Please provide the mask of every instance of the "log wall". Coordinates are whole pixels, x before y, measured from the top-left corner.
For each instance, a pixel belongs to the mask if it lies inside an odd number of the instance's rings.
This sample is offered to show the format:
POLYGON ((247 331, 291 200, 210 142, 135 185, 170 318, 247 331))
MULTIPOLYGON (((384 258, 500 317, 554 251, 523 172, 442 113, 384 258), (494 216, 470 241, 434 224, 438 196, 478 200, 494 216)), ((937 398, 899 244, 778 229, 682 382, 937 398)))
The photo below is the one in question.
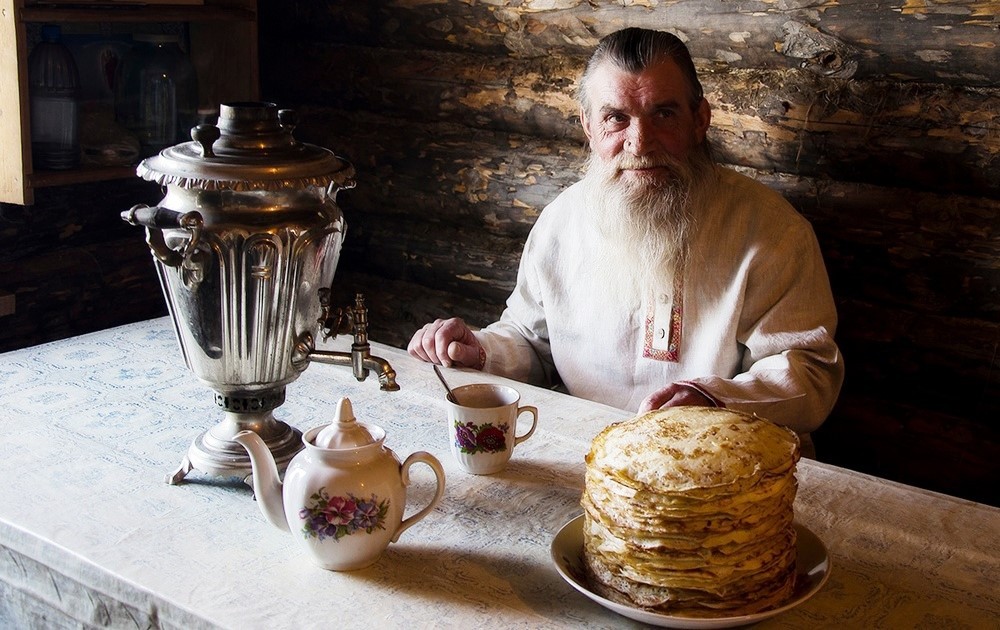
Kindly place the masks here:
POLYGON ((15 313, 0 317, 0 352, 90 332, 167 314, 166 308, 142 229, 128 225, 119 215, 136 203, 155 204, 161 197, 158 187, 137 178, 109 182, 37 189, 33 206, 0 204, 0 294, 12 295, 15 313))
POLYGON ((808 1, 381 0, 365 2, 262 1, 262 93, 301 114, 298 136, 348 156, 359 169, 359 185, 341 196, 350 229, 338 276, 344 299, 357 289, 368 294, 374 339, 402 346, 424 321, 456 313, 480 325, 497 317, 511 288, 524 238, 544 205, 579 177, 586 152, 574 98, 576 78, 599 37, 625 25, 659 28, 675 32, 691 49, 713 108, 712 140, 721 162, 752 174, 786 195, 814 225, 823 248, 841 316, 838 338, 847 362, 847 380, 837 409, 817 436, 820 459, 920 486, 996 503, 1000 399, 1000 3, 988 0, 858 2, 808 1))

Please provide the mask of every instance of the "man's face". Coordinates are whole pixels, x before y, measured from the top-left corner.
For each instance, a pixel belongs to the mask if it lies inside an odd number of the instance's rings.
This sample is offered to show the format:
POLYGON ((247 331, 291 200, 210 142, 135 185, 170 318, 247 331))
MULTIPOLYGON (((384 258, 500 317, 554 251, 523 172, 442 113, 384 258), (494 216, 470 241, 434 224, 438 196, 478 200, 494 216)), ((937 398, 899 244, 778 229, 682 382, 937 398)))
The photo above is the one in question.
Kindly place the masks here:
POLYGON ((676 63, 668 60, 651 65, 637 74, 627 73, 607 61, 596 69, 587 86, 590 110, 581 112, 581 119, 594 156, 608 165, 613 165, 619 182, 631 186, 661 186, 673 181, 674 174, 664 157, 683 162, 704 140, 710 121, 710 108, 704 98, 694 111, 690 105, 690 89, 676 63))

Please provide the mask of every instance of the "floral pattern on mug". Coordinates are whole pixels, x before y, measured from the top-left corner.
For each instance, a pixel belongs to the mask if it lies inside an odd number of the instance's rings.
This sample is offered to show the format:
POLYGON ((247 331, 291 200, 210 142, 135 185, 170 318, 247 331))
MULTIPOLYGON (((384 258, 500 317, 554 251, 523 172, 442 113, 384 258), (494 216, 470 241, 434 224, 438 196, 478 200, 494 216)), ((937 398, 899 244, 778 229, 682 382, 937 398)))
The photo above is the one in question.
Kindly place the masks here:
POLYGON ((498 427, 489 422, 477 426, 471 422, 463 423, 455 420, 455 436, 456 444, 462 453, 473 454, 481 452, 492 453, 501 452, 506 449, 505 434, 508 430, 509 426, 506 422, 498 427))
POLYGON ((379 501, 373 493, 370 499, 360 499, 349 493, 345 496, 330 497, 325 488, 321 488, 310 496, 311 503, 299 511, 299 517, 304 520, 302 532, 306 538, 315 537, 321 541, 328 537, 337 541, 341 538, 361 531, 370 534, 377 529, 385 529, 385 520, 389 505, 389 499, 379 501))

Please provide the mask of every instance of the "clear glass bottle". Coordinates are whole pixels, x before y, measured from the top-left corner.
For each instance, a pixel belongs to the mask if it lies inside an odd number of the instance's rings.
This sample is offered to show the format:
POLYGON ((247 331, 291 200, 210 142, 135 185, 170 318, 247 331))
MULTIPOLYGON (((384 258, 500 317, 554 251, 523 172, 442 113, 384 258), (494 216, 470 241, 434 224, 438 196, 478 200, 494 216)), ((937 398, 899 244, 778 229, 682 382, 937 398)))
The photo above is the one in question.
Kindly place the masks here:
POLYGON ((197 81, 194 66, 182 50, 175 35, 134 35, 134 47, 122 60, 115 88, 115 104, 116 120, 139 137, 142 157, 150 156, 178 142, 190 140, 190 129, 197 123, 197 81))
POLYGON ((65 170, 78 167, 80 158, 79 139, 80 82, 78 70, 71 53, 61 42, 61 28, 56 25, 44 25, 41 30, 41 40, 29 54, 28 63, 30 125, 33 166, 37 169, 65 170))

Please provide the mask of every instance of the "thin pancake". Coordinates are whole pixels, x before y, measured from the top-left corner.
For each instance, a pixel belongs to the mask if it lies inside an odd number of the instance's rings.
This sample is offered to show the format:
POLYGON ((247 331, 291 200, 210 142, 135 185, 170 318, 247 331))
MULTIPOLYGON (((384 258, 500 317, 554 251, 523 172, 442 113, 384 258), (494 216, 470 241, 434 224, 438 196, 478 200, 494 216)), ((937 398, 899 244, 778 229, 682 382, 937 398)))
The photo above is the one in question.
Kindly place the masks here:
POLYGON ((795 542, 793 504, 797 488, 794 472, 799 455, 798 437, 792 432, 757 417, 722 409, 683 407, 651 412, 606 428, 594 439, 586 459, 585 489, 580 501, 584 509, 584 561, 593 589, 610 600, 658 612, 699 617, 751 614, 780 604, 791 595, 794 586, 795 542))

